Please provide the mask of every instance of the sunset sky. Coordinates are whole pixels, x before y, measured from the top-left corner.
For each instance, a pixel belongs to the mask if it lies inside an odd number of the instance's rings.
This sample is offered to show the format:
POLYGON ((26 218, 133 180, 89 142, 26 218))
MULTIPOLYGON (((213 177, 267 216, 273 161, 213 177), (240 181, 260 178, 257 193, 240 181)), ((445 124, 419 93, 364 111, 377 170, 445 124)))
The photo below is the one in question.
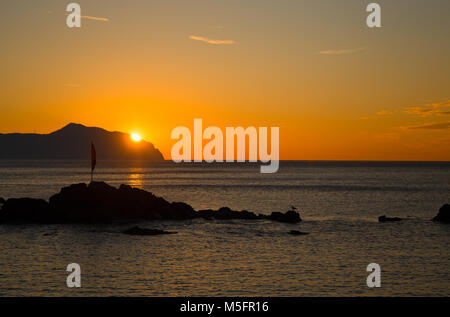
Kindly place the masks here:
POLYGON ((382 27, 371 29, 366 26, 366 5, 373 1, 301 0, 95 0, 78 0, 84 17, 80 29, 66 27, 66 5, 73 1, 49 0, 1 0, 0 5, 0 36, 2 43, 0 53, 0 133, 19 132, 49 133, 71 122, 118 131, 138 133, 161 150, 166 159, 170 159, 170 149, 176 141, 170 139, 171 130, 179 125, 193 128, 193 118, 203 118, 203 126, 276 126, 280 127, 280 159, 361 160, 450 160, 450 0, 420 0, 378 1, 382 9, 382 27))

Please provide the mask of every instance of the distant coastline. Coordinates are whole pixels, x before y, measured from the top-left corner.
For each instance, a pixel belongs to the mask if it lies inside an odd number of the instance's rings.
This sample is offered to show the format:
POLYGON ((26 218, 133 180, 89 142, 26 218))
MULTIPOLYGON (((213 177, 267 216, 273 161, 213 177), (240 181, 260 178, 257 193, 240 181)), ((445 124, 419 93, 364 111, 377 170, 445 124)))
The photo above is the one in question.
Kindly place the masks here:
POLYGON ((87 127, 80 124, 71 123, 58 130, 48 134, 24 134, 18 133, 0 134, 0 159, 44 160, 47 159, 89 159, 90 155, 90 145, 92 141, 95 145, 100 159, 112 159, 145 160, 159 162, 164 160, 163 154, 151 143, 145 141, 135 142, 131 141, 130 135, 122 132, 112 132, 96 127, 87 127))

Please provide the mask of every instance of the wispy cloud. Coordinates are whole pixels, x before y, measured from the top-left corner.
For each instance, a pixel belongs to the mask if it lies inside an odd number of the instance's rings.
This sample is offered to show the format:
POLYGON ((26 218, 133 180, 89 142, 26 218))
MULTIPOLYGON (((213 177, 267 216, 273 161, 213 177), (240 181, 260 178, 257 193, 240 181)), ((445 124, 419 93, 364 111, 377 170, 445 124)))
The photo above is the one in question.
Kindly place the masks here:
POLYGON ((355 53, 366 49, 365 47, 361 47, 359 48, 342 49, 338 50, 325 50, 319 51, 319 54, 326 55, 339 55, 355 53))
MULTIPOLYGON (((109 19, 107 18, 102 17, 88 16, 80 16, 81 19, 88 20, 104 22, 109 22, 109 19)), ((48 11, 49 14, 52 14, 52 11, 48 11)), ((70 14, 66 14, 67 17, 70 14)))
POLYGON ((81 19, 91 20, 96 21, 107 22, 110 20, 107 18, 100 17, 90 16, 81 16, 81 19))
POLYGON ((231 40, 220 40, 212 39, 200 36, 199 36, 192 35, 188 37, 193 40, 200 41, 210 44, 217 45, 230 45, 235 44, 235 41, 231 40))
POLYGON ((450 129, 450 121, 446 121, 448 122, 432 123, 428 123, 420 125, 405 127, 407 129, 413 130, 422 129, 437 130, 441 130, 450 129))
POLYGON ((383 116, 393 114, 393 112, 388 111, 383 109, 383 110, 377 112, 376 114, 380 116, 383 116))
POLYGON ((419 106, 412 106, 406 107, 404 108, 404 112, 410 114, 418 115, 422 117, 425 117, 433 115, 443 116, 444 115, 450 115, 450 100, 448 101, 433 103, 426 104, 426 105, 421 107, 419 106))

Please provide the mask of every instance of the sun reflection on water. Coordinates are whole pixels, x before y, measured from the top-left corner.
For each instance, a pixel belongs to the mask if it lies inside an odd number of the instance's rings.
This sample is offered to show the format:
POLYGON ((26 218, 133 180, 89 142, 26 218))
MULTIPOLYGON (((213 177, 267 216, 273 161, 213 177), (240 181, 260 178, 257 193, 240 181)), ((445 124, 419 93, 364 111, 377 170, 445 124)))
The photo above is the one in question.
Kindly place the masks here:
POLYGON ((144 176, 143 172, 143 168, 133 168, 130 172, 128 179, 128 184, 133 187, 136 187, 142 189, 143 187, 143 176, 144 176))

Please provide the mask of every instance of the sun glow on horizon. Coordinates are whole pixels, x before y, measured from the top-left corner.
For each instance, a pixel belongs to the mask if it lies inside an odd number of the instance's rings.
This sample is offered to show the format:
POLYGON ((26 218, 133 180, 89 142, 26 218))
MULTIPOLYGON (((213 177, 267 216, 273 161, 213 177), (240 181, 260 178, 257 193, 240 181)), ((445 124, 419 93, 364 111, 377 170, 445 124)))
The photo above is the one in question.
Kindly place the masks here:
POLYGON ((132 134, 131 135, 131 139, 136 142, 140 142, 141 140, 141 138, 139 134, 135 133, 134 133, 132 134))

